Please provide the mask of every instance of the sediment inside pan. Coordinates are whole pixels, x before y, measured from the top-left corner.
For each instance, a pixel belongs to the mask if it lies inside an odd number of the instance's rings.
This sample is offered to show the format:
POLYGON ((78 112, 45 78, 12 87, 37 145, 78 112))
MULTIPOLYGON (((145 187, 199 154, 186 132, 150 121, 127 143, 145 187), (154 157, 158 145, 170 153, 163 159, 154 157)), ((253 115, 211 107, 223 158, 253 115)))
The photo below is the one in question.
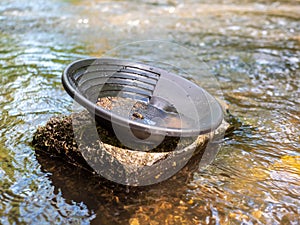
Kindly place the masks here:
POLYGON ((160 109, 152 105, 145 101, 141 101, 129 98, 117 97, 107 96, 109 97, 102 97, 98 98, 96 104, 106 110, 111 111, 116 114, 128 119, 142 123, 148 125, 164 127, 169 128, 173 128, 182 129, 191 127, 193 123, 193 120, 173 110, 171 111, 160 109))

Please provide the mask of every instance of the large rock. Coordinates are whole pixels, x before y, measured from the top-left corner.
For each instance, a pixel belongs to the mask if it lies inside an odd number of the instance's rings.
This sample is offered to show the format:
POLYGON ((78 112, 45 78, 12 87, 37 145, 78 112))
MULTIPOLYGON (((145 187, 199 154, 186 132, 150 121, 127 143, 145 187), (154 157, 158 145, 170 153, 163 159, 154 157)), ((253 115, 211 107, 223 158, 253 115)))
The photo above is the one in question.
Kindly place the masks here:
POLYGON ((99 174, 110 180, 123 184, 136 186, 153 184, 164 180, 175 174, 179 170, 193 157, 202 157, 200 161, 200 165, 207 165, 213 160, 218 150, 219 139, 222 138, 229 125, 225 120, 222 123, 216 130, 209 133, 192 138, 167 138, 158 146, 150 151, 143 151, 147 146, 141 146, 141 151, 132 150, 122 145, 114 135, 110 131, 95 123, 90 114, 84 111, 80 113, 75 113, 68 116, 58 117, 54 117, 49 120, 46 125, 38 128, 33 138, 33 144, 36 150, 63 158, 67 162, 99 174))

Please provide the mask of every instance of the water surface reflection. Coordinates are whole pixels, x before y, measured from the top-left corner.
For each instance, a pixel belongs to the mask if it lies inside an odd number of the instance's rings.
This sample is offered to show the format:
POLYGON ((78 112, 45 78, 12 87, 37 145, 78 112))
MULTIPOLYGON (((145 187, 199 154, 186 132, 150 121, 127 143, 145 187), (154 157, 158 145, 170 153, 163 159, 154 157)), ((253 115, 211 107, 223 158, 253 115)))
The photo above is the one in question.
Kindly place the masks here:
MULTIPOLYGON (((249 0, 239 1, 161 1, 73 1, 53 0, 45 2, 3 0, 0 4, 0 167, 0 224, 69 224, 74 223, 89 224, 92 220, 96 224, 132 223, 167 224, 172 222, 176 224, 299 224, 300 192, 300 122, 300 7, 298 1, 253 1, 249 0), (135 190, 118 187, 50 157, 37 157, 29 144, 36 127, 43 124, 53 115, 70 113, 72 102, 61 86, 61 72, 69 62, 81 58, 100 56, 108 50, 122 44, 145 39, 157 39, 177 43, 191 50, 204 61, 210 72, 218 81, 221 91, 212 86, 209 77, 200 76, 196 67, 182 68, 189 74, 189 78, 208 90, 214 95, 225 99, 232 113, 237 117, 236 128, 231 135, 225 138, 223 145, 213 164, 204 170, 198 170, 197 162, 192 162, 189 172, 182 172, 173 179, 156 186, 135 190)), ((116 57, 150 59, 147 50, 143 45, 132 45, 113 51, 116 57)), ((170 60, 180 67, 181 60, 175 49, 164 52, 158 50, 157 59, 170 60)))

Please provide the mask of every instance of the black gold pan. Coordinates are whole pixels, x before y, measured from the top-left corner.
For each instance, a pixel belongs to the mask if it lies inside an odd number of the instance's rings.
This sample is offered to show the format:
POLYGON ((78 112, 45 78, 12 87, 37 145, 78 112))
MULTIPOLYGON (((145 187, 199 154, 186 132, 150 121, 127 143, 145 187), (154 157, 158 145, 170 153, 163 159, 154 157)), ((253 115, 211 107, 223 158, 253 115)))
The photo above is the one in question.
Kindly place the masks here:
POLYGON ((90 58, 76 61, 67 66, 62 77, 63 86, 70 96, 77 102, 86 108, 89 112, 93 114, 98 122, 113 129, 116 133, 132 134, 139 141, 161 139, 161 137, 195 137, 201 134, 207 133, 217 128, 221 123, 223 119, 223 112, 221 107, 216 99, 203 89, 192 82, 180 76, 158 68, 138 62, 134 62, 121 59, 99 58, 90 58))

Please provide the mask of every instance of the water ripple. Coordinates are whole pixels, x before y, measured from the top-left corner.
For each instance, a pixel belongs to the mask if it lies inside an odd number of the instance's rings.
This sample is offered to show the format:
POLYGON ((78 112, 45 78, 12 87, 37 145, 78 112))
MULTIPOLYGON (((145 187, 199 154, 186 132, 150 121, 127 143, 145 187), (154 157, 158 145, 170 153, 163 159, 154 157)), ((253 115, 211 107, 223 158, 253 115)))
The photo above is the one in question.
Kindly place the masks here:
MULTIPOLYGON (((299 6, 296 1, 253 1, 249 0, 209 1, 146 1, 142 3, 138 1, 115 2, 111 1, 51 1, 40 3, 36 1, 13 1, 5 0, 0 3, 0 154, 0 224, 89 224, 93 219, 95 223, 109 224, 170 222, 192 224, 297 224, 299 216, 300 176, 299 166, 300 146, 300 107, 300 45, 299 6), (195 52, 203 60, 206 67, 202 72, 193 67, 181 68, 192 73, 187 78, 208 89, 214 95, 225 98, 235 119, 232 123, 235 129, 226 137, 217 157, 212 165, 204 169, 199 169, 197 162, 191 162, 188 167, 167 182, 140 190, 133 190, 119 187, 58 160, 36 154, 29 144, 36 127, 43 124, 53 115, 71 113, 72 100, 61 87, 61 74, 68 62, 91 55, 99 56, 109 48, 130 41, 148 39, 157 38, 179 43, 195 52), (221 89, 215 90, 209 79, 211 74, 221 89)), ((145 46, 131 45, 118 54, 126 58, 137 57, 149 60, 150 54, 145 46)), ((182 62, 176 48, 165 50, 165 54, 158 50, 157 59, 182 62)), ((194 60, 191 56, 187 61, 194 60)))

